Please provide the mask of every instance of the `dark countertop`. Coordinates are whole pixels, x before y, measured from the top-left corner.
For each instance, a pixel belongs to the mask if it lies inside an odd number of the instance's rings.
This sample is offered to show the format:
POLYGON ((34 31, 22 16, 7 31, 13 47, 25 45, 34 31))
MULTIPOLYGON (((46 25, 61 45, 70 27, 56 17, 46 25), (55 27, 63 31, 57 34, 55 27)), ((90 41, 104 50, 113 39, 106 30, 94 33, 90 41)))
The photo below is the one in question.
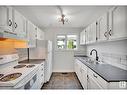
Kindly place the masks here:
POLYGON ((108 82, 116 82, 123 81, 127 81, 127 70, 124 70, 117 67, 113 66, 109 64, 105 64, 101 63, 103 64, 99 63, 89 63, 85 61, 89 58, 87 57, 75 57, 88 67, 95 72, 105 80, 108 82))
POLYGON ((30 59, 28 60, 29 59, 18 62, 20 64, 39 64, 43 62, 44 61, 46 60, 44 59, 30 59))

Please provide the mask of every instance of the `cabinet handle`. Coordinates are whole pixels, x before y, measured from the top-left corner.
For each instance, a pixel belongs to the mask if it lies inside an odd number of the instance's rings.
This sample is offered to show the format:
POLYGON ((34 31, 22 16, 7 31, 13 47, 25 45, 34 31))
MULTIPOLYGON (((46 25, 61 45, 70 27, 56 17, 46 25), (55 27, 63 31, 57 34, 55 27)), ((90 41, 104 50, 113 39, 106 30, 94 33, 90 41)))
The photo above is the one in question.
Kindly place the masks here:
POLYGON ((12 21, 9 19, 8 25, 11 26, 12 26, 12 21))
POLYGON ((98 77, 94 74, 92 75, 96 78, 98 77))
POLYGON ((112 35, 111 32, 111 28, 108 33, 109 33, 110 37, 112 35))
POLYGON ((16 22, 15 24, 15 28, 19 27, 18 26, 16 22))
POLYGON ((107 32, 105 32, 104 35, 107 39, 107 32))

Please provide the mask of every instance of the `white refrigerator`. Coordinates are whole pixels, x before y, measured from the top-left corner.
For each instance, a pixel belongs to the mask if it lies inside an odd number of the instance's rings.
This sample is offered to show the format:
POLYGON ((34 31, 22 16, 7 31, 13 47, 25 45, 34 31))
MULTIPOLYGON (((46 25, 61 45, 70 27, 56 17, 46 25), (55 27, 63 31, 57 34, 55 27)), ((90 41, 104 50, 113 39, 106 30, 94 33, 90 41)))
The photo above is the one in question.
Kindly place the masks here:
POLYGON ((44 70, 45 68, 44 73, 44 81, 45 83, 48 82, 52 74, 52 42, 48 40, 36 40, 36 48, 29 48, 29 59, 45 59, 44 70))

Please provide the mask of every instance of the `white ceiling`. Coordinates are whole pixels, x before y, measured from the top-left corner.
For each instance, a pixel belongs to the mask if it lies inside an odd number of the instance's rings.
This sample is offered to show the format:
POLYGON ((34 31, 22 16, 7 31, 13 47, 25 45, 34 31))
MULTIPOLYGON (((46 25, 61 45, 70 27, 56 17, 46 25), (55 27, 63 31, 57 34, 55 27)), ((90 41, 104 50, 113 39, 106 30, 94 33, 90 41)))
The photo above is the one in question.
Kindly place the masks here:
POLYGON ((69 21, 64 25, 63 26, 61 22, 58 22, 58 18, 60 15, 60 11, 58 7, 59 6, 13 6, 18 10, 22 13, 22 14, 36 25, 40 27, 40 28, 44 28, 59 27, 74 27, 78 28, 82 27, 81 28, 86 26, 97 19, 98 17, 108 10, 111 6, 60 6, 63 11, 64 15, 65 14, 69 21))

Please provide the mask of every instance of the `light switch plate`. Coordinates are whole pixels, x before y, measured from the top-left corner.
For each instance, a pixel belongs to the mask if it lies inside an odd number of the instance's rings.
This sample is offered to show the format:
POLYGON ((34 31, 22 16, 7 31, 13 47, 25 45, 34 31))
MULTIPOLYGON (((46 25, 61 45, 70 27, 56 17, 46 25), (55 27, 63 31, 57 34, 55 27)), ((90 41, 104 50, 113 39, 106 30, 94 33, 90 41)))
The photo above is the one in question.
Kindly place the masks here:
POLYGON ((126 88, 127 84, 126 81, 120 81, 119 84, 119 88, 126 88))

